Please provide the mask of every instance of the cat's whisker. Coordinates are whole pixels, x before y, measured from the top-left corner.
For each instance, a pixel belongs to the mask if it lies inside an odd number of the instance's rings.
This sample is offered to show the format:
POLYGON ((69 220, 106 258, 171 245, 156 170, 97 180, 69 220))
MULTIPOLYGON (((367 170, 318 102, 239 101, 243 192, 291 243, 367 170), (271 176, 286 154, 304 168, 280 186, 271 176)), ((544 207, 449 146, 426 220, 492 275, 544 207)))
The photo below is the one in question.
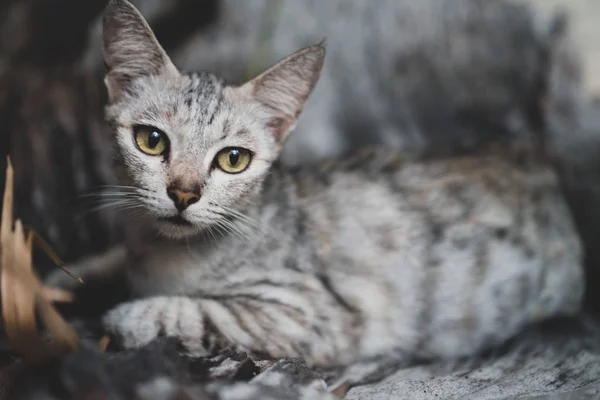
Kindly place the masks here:
POLYGON ((247 232, 241 229, 239 225, 227 219, 223 219, 219 220, 219 225, 223 227, 226 231, 235 235, 240 238, 240 239, 245 241, 249 241, 249 237, 252 232, 247 232))
POLYGON ((93 203, 98 204, 107 204, 111 203, 116 204, 124 204, 135 203, 139 203, 138 199, 136 198, 128 198, 110 197, 106 197, 104 198, 100 198, 93 200, 93 203))
POLYGON ((235 209, 224 206, 217 205, 213 203, 210 203, 213 207, 219 209, 216 212, 224 216, 228 216, 243 224, 249 228, 253 229, 257 231, 262 231, 262 228, 256 220, 242 213, 235 209))
POLYGON ((241 231, 233 224, 229 221, 223 221, 223 225, 222 225, 226 230, 229 233, 234 235, 244 242, 248 242, 248 236, 246 235, 241 231))
POLYGON ((92 213, 110 209, 114 211, 120 211, 125 210, 131 208, 144 207, 140 202, 133 199, 102 199, 97 203, 101 203, 96 206, 97 207, 92 207, 84 212, 82 216, 92 213))
POLYGON ((99 188, 108 189, 130 190, 137 192, 141 191, 145 191, 147 190, 137 187, 133 186, 121 185, 100 185, 99 188))
POLYGON ((240 219, 246 222, 254 227, 258 229, 260 228, 260 225, 256 219, 252 218, 249 216, 238 211, 231 209, 229 211, 240 219))
POLYGON ((99 199, 88 204, 90 209, 94 209, 96 207, 104 207, 102 206, 110 207, 111 205, 117 207, 121 205, 129 205, 136 204, 141 205, 142 203, 136 199, 99 199))
POLYGON ((140 205, 140 207, 133 209, 129 210, 128 213, 129 217, 134 218, 141 217, 145 216, 149 214, 149 211, 144 207, 140 205))
POLYGON ((216 240, 216 235, 214 233, 215 226, 211 225, 209 227, 208 225, 207 233, 211 236, 212 240, 216 240))
POLYGON ((233 221, 228 221, 229 224, 245 236, 248 237, 252 234, 254 234, 256 230, 254 226, 249 225, 246 221, 242 220, 237 220, 233 221))
MULTIPOLYGON (((216 224, 211 226, 211 228, 217 231, 220 235, 224 235, 224 233, 228 233, 228 230, 222 225, 220 221, 216 221, 218 222, 216 224)), ((213 239, 216 239, 216 236, 213 236, 213 239)))
POLYGON ((229 233, 231 233, 231 230, 224 224, 222 219, 218 219, 213 226, 214 226, 215 229, 222 235, 229 233))
POLYGON ((238 220, 242 221, 246 224, 255 228, 259 228, 257 221, 243 214, 238 212, 234 212, 234 210, 230 210, 229 213, 238 220))
POLYGON ((95 194, 88 194, 77 196, 76 199, 87 200, 92 201, 96 200, 109 199, 123 199, 142 198, 142 196, 132 194, 112 193, 97 193, 95 194))
POLYGON ((254 235, 262 235, 263 233, 262 227, 254 220, 250 219, 238 219, 235 221, 240 229, 244 231, 247 236, 254 235))
POLYGON ((236 229, 235 224, 229 219, 230 217, 229 215, 221 213, 217 214, 221 217, 216 221, 216 225, 225 230, 225 232, 229 233, 233 233, 237 235, 239 238, 240 234, 239 229, 236 229))
POLYGON ((123 209, 117 210, 122 213, 123 213, 124 216, 131 219, 134 219, 146 216, 149 214, 145 207, 141 206, 135 207, 128 207, 123 209))
POLYGON ((120 188, 113 186, 106 186, 106 190, 102 190, 95 192, 85 193, 75 197, 75 199, 89 202, 95 204, 107 204, 112 201, 116 203, 128 201, 137 201, 142 198, 148 197, 134 188, 123 189, 126 187, 120 188))

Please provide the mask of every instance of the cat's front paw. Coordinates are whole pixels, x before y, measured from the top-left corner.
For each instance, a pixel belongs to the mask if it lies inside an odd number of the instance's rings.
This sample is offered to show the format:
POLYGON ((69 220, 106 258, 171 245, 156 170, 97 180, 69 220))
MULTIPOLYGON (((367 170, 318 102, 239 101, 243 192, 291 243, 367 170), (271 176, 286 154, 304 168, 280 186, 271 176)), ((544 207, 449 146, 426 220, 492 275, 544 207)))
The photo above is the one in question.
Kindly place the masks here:
POLYGON ((197 304, 191 299, 183 297, 150 297, 121 304, 109 311, 103 318, 103 325, 108 334, 113 335, 119 344, 126 348, 140 348, 160 336, 172 337, 178 339, 185 348, 192 353, 203 355, 205 351, 202 346, 202 323, 197 313, 197 304))
POLYGON ((146 299, 133 301, 121 304, 106 313, 103 319, 103 324, 106 331, 115 337, 120 344, 126 348, 138 348, 147 344, 157 337, 161 335, 161 323, 163 307, 159 298, 146 299))

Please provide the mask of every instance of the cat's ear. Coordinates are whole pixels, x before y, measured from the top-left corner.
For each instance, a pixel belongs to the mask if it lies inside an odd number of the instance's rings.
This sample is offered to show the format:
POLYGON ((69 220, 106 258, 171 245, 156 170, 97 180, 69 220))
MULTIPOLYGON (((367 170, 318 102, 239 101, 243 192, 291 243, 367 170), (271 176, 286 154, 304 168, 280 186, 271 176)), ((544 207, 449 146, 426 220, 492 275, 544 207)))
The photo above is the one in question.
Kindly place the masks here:
POLYGON ((294 128, 305 102, 318 81, 325 59, 325 46, 320 44, 300 50, 284 59, 255 78, 236 89, 243 97, 252 99, 263 105, 269 116, 267 124, 277 141, 282 142, 294 128))
POLYGON ((107 69, 105 80, 109 95, 110 101, 118 100, 130 87, 131 82, 136 78, 144 76, 167 74, 177 76, 178 71, 158 42, 154 34, 146 21, 137 9, 128 0, 111 0, 106 8, 103 21, 104 58, 107 69))

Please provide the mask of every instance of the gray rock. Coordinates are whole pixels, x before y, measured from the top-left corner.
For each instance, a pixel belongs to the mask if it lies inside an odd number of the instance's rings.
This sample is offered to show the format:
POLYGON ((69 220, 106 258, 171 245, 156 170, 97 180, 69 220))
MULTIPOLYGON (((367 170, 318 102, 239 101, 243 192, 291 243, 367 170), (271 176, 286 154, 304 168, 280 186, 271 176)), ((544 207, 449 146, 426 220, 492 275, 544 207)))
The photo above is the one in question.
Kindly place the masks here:
POLYGON ((347 400, 368 399, 372 400, 393 399, 431 400, 456 399, 500 400, 517 399, 598 399, 600 392, 600 330, 597 326, 583 321, 558 321, 526 332, 501 352, 480 359, 451 366, 447 365, 433 365, 416 367, 400 371, 393 376, 378 384, 354 388, 348 393, 347 400))

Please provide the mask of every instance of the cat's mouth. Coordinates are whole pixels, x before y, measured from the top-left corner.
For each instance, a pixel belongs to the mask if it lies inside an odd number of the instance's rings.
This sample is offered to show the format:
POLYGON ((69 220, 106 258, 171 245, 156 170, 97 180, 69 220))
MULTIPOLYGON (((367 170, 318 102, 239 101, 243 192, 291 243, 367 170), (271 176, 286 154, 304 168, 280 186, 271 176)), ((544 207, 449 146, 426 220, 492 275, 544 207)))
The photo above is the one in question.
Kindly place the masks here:
POLYGON ((154 221, 158 222, 155 226, 161 235, 172 239, 180 239, 194 235, 198 233, 198 229, 195 224, 178 214, 167 217, 159 217, 154 221))
POLYGON ((161 217, 160 220, 163 221, 179 226, 189 226, 193 225, 187 220, 180 215, 178 213, 178 215, 167 217, 161 217))

